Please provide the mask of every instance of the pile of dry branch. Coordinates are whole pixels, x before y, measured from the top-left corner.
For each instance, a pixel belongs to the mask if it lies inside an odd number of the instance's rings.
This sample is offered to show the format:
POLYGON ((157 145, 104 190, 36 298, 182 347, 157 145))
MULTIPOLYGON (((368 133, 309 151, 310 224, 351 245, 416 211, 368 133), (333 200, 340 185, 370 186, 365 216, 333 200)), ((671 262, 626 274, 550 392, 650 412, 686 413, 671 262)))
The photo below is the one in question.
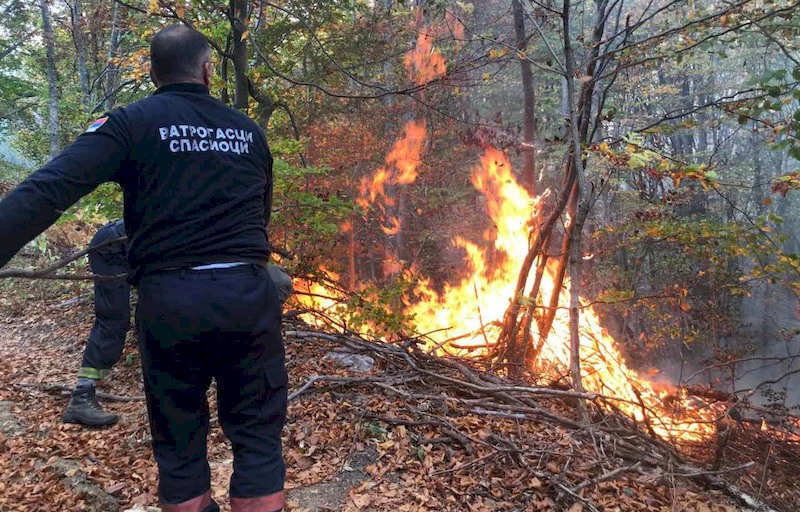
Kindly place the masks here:
MULTIPOLYGON (((399 437, 387 443, 387 447, 404 444, 432 451, 421 460, 429 466, 431 476, 448 475, 447 489, 461 489, 465 482, 493 482, 484 492, 486 497, 502 503, 497 510, 511 510, 523 503, 538 503, 538 507, 563 509, 578 505, 589 510, 656 510, 679 497, 668 492, 689 484, 724 494, 737 509, 772 510, 765 498, 765 467, 780 465, 777 456, 771 461, 733 459, 727 463, 718 459, 719 439, 700 446, 673 446, 647 433, 647 429, 612 411, 594 395, 559 389, 515 385, 480 367, 478 361, 435 357, 415 349, 413 342, 402 346, 371 342, 355 335, 334 335, 299 329, 286 331, 287 339, 312 343, 323 340, 338 350, 368 355, 381 362, 370 376, 313 375, 293 393, 293 399, 324 383, 324 391, 355 386, 381 390, 397 406, 384 414, 365 407, 358 420, 377 423, 380 432, 395 432, 401 427, 399 437), (578 422, 574 405, 578 399, 594 399, 591 425, 578 422), (603 489, 619 489, 621 478, 628 492, 603 493, 603 489), (652 498, 652 491, 665 496, 663 504, 652 498)), ((730 446, 731 438, 752 444, 764 441, 758 428, 725 425, 725 445, 730 446)), ((789 480, 799 461, 797 447, 787 440, 782 444, 785 479, 789 480)), ((788 511, 797 508, 798 497, 783 496, 789 501, 778 500, 788 511)), ((778 484, 780 471, 774 471, 770 481, 778 484)), ((466 494, 475 493, 469 484, 461 490, 466 494)))

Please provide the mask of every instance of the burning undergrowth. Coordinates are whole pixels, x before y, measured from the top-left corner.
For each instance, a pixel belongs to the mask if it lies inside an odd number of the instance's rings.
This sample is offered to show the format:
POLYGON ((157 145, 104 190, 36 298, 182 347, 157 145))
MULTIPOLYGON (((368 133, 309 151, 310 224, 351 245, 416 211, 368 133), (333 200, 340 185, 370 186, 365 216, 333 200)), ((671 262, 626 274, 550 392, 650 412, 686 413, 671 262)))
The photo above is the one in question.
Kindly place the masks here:
MULTIPOLYGON (((453 236, 450 243, 465 254, 464 277, 435 285, 432 280, 389 253, 383 263, 384 277, 401 275, 414 285, 402 295, 386 302, 376 289, 363 286, 351 291, 339 284, 337 275, 329 272, 325 281, 297 281, 296 306, 317 313, 303 318, 314 325, 355 331, 388 341, 413 339, 430 353, 491 360, 496 357, 497 342, 511 300, 520 288, 526 298, 532 286, 538 286, 540 297, 553 296, 555 286, 561 286, 551 326, 541 333, 537 322, 532 322, 528 333, 535 346, 536 359, 529 361, 529 370, 545 381, 569 386, 570 349, 569 345, 568 280, 559 280, 552 265, 544 265, 540 283, 532 285, 533 277, 527 276, 525 286, 518 288, 518 279, 533 238, 540 228, 550 192, 533 195, 518 183, 508 156, 498 149, 487 147, 471 172, 471 184, 484 199, 486 212, 494 228, 485 232, 480 243, 461 236, 453 236), (392 334, 357 317, 359 308, 399 308, 410 324, 392 334)), ((685 389, 651 382, 629 367, 614 339, 604 329, 596 312, 584 300, 580 322, 580 346, 583 384, 588 396, 599 398, 607 406, 622 412, 653 436, 676 442, 705 441, 715 434, 717 421, 727 415, 727 407, 720 402, 710 403, 688 393, 685 389)), ((403 228, 394 192, 417 181, 427 141, 427 126, 424 120, 412 119, 407 122, 401 136, 389 151, 383 166, 361 181, 356 202, 364 219, 377 222, 386 237, 397 237, 403 228)), ((406 61, 409 77, 419 83, 443 77, 446 69, 440 55, 431 45, 429 34, 421 33, 414 51, 406 61)), ((353 227, 349 224, 341 226, 344 233, 353 227)), ((571 222, 567 215, 565 227, 571 222)))

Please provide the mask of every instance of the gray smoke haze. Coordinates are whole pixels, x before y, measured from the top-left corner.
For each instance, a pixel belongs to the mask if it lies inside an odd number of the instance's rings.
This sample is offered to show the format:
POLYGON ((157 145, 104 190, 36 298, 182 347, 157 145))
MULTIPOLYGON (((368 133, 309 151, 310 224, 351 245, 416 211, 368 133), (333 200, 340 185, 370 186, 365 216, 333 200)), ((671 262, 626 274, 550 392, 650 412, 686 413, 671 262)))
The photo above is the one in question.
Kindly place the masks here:
MULTIPOLYGON (((744 359, 733 366, 723 365, 704 370, 715 363, 709 361, 714 355, 713 348, 699 349, 684 347, 678 351, 674 361, 662 368, 665 377, 675 383, 682 382, 689 385, 712 384, 715 389, 728 392, 749 390, 767 381, 776 380, 785 373, 800 369, 800 320, 798 316, 798 301, 792 293, 778 285, 759 282, 750 286, 751 296, 743 298, 740 308, 739 326, 734 336, 720 340, 720 351, 735 355, 734 359, 744 359)), ((782 405, 791 408, 800 406, 800 372, 782 379, 778 383, 761 386, 749 401, 759 406, 782 405)))

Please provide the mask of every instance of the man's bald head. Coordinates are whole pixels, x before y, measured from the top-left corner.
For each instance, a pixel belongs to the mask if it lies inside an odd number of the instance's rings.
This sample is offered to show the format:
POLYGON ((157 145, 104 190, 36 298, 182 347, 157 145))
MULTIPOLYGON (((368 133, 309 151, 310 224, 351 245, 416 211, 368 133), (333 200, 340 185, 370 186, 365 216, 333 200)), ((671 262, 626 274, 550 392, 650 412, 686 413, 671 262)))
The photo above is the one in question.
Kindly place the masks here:
POLYGON ((199 83, 208 86, 211 50, 204 36, 194 29, 182 24, 177 24, 162 29, 153 38, 150 46, 151 76, 157 87, 177 83, 199 83))

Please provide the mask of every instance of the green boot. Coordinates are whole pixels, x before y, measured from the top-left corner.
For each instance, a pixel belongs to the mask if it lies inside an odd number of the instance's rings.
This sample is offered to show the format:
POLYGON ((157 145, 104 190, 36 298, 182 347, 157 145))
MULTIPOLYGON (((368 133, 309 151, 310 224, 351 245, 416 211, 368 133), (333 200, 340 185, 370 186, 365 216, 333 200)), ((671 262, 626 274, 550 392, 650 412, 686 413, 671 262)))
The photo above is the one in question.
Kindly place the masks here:
POLYGON ((74 389, 69 403, 61 419, 66 423, 75 423, 94 427, 112 425, 118 422, 118 415, 106 411, 101 407, 97 399, 94 387, 80 387, 74 389))

